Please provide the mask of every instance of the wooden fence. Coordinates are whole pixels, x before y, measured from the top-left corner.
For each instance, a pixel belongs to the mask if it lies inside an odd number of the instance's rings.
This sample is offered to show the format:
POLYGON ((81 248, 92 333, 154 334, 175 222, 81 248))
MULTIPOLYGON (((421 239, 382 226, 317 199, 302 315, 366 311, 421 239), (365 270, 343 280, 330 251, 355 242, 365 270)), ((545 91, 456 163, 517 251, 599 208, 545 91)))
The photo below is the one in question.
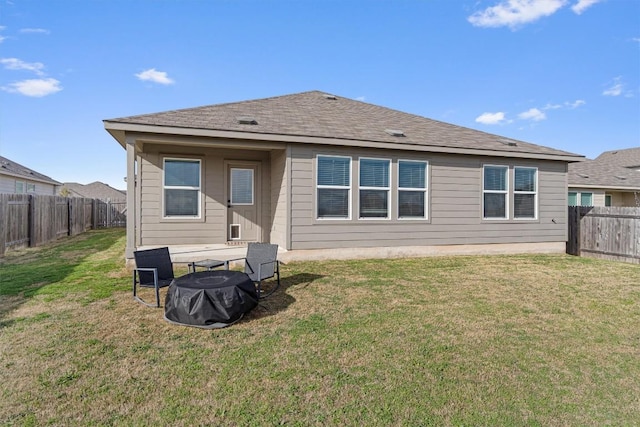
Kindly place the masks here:
POLYGON ((18 194, 0 194, 0 258, 8 250, 42 245, 56 240, 62 237, 79 234, 93 228, 120 226, 126 226, 126 203, 109 203, 94 199, 53 196, 18 194))
POLYGON ((567 253, 580 256, 588 256, 634 263, 640 263, 640 208, 626 207, 569 207, 568 216, 568 232, 567 253))

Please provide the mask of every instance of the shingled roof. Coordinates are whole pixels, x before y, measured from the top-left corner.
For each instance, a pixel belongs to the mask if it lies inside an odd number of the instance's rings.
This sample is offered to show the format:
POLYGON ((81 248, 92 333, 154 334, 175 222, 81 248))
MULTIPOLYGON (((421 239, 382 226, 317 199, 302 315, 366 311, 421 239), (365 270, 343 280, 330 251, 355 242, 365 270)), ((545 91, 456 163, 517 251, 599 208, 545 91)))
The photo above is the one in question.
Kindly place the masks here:
POLYGON ((102 182, 97 181, 89 184, 83 184, 72 182, 65 182, 63 187, 68 189, 71 193, 73 195, 80 197, 90 198, 104 200, 109 200, 114 202, 119 201, 126 201, 126 192, 114 188, 102 182))
POLYGON ((568 178, 570 187, 596 187, 617 189, 640 190, 640 147, 627 149, 615 150, 604 152, 595 159, 569 165, 569 176, 568 178))
POLYGON ((5 157, 0 156, 0 174, 8 175, 28 180, 40 182, 55 185, 61 185, 61 183, 51 178, 32 169, 26 167, 5 157))
POLYGON ((479 154, 486 154, 577 161, 584 159, 581 155, 482 132, 355 100, 327 94, 319 91, 311 91, 296 94, 239 102, 214 105, 105 120, 105 126, 124 146, 124 141, 118 131, 137 131, 187 134, 186 130, 195 130, 217 132, 231 132, 239 137, 257 140, 263 139, 273 141, 279 136, 284 141, 291 142, 302 137, 306 143, 325 143, 329 140, 348 141, 350 145, 370 146, 374 143, 388 144, 388 148, 415 149, 445 152, 461 152, 472 150, 479 154))

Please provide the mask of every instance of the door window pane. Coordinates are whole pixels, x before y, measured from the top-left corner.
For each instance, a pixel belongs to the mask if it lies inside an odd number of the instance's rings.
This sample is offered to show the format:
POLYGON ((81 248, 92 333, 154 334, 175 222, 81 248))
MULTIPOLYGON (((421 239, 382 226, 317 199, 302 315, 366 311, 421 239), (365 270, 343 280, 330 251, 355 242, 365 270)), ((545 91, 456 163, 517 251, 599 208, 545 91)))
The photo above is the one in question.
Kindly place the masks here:
POLYGON ((247 169, 231 168, 231 204, 236 205, 252 205, 254 196, 253 185, 254 181, 253 176, 253 169, 247 169))

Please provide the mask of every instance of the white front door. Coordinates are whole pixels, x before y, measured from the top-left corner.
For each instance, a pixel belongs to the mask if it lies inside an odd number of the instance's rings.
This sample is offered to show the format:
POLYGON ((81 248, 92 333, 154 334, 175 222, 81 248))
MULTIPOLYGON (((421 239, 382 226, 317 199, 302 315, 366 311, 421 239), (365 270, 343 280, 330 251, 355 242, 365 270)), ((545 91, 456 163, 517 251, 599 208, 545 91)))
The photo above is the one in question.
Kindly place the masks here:
POLYGON ((260 196, 259 179, 258 180, 260 168, 258 163, 245 162, 228 162, 227 165, 227 239, 229 241, 259 241, 261 233, 259 221, 260 215, 259 200, 260 196))

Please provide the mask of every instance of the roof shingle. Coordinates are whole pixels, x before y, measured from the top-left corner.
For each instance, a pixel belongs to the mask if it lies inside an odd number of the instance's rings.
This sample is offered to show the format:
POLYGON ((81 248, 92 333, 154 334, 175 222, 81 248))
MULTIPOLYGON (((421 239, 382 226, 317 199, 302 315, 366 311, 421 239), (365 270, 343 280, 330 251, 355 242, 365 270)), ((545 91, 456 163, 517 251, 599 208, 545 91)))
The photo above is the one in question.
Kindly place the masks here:
POLYGON ((574 157, 579 161, 580 155, 470 129, 367 103, 337 96, 330 96, 318 90, 301 93, 247 101, 206 106, 105 120, 105 127, 112 123, 166 127, 242 132, 261 134, 327 138, 367 142, 401 143, 405 146, 422 146, 445 147, 453 149, 469 149, 508 153, 574 157), (248 118, 255 120, 255 124, 243 124, 239 118, 248 118), (389 129, 401 131, 404 136, 395 136, 389 129))

